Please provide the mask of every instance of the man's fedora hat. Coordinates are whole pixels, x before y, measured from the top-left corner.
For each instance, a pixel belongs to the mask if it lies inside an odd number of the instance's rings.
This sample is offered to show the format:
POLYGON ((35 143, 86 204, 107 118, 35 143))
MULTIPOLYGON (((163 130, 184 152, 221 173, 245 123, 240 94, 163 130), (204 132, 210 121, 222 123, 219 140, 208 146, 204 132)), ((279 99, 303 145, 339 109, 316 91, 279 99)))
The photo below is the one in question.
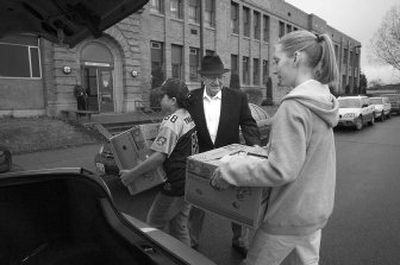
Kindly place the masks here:
POLYGON ((217 55, 207 55, 203 57, 201 64, 201 68, 199 72, 202 75, 208 75, 221 74, 225 73, 229 71, 229 69, 224 69, 224 66, 219 56, 217 55))

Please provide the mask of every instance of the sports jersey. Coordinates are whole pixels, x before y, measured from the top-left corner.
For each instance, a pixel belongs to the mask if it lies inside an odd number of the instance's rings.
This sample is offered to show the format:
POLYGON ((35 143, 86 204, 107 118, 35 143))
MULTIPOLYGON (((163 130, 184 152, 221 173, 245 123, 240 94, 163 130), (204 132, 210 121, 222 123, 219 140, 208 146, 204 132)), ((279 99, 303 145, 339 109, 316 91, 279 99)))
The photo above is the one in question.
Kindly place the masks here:
POLYGON ((166 116, 161 123, 158 134, 151 146, 152 150, 166 154, 167 158, 163 164, 163 166, 167 176, 167 180, 163 187, 163 193, 172 196, 183 196, 184 192, 186 160, 187 157, 198 152, 198 145, 197 134, 195 124, 187 110, 183 109, 178 109, 172 114, 166 116))

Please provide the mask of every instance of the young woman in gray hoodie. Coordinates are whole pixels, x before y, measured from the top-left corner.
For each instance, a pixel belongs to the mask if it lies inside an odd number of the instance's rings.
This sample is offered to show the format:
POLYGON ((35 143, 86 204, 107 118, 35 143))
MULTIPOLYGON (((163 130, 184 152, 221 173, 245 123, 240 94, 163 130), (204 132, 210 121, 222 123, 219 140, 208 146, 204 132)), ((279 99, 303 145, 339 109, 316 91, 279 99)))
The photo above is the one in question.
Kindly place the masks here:
POLYGON ((273 120, 269 144, 267 145, 268 159, 253 157, 225 158, 211 179, 210 184, 217 189, 225 189, 230 185, 241 186, 266 187, 269 192, 268 205, 263 224, 257 229, 244 264, 251 265, 257 264, 270 265, 280 264, 290 253, 290 264, 301 264, 314 265, 318 264, 321 232, 333 210, 336 178, 336 157, 333 128, 338 123, 338 103, 328 87, 334 87, 338 80, 338 71, 332 42, 327 34, 317 35, 307 31, 295 31, 284 36, 275 47, 274 59, 276 75, 280 86, 293 89, 282 100, 273 120))

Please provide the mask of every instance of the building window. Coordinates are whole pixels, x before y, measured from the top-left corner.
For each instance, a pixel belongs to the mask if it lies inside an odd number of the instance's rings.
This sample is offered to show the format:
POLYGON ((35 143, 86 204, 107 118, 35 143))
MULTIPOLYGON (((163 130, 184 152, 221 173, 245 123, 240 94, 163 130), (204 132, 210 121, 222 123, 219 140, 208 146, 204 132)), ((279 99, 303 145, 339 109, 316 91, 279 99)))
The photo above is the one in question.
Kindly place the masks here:
POLYGON ((343 64, 347 64, 348 62, 348 49, 345 48, 344 50, 343 59, 343 64))
POLYGON ((285 35, 285 25, 284 23, 280 21, 279 24, 279 38, 285 35))
POLYGON ((231 2, 231 27, 232 33, 239 34, 239 6, 237 3, 231 2))
POLYGON ((41 78, 41 64, 40 57, 39 42, 38 38, 34 36, 24 35, 17 35, 13 36, 10 36, 0 39, 0 77, 27 78, 41 78))
POLYGON ((183 4, 182 0, 170 0, 170 12, 172 17, 179 19, 183 19, 183 4))
POLYGON ((260 40, 260 33, 261 35, 260 31, 261 27, 260 26, 260 17, 261 17, 259 12, 255 11, 254 12, 253 20, 254 30, 254 39, 260 40))
POLYGON ((154 12, 161 13, 159 14, 164 14, 164 0, 151 0, 151 10, 154 12))
POLYGON ((243 56, 243 84, 249 85, 250 84, 249 71, 249 59, 250 58, 243 56))
POLYGON ((205 0, 205 7, 204 20, 206 25, 212 27, 216 26, 215 25, 215 1, 213 0, 205 0))
POLYGON ((297 31, 299 29, 297 27, 293 27, 293 31, 297 31))
POLYGON ((152 41, 150 42, 151 50, 151 67, 152 83, 152 87, 158 87, 163 82, 165 78, 164 59, 164 54, 163 43, 159 42, 152 41))
POLYGON ((247 37, 250 37, 250 9, 246 7, 243 7, 243 35, 247 37))
POLYGON ((199 23, 200 11, 200 9, 199 0, 189 0, 189 9, 188 16, 189 22, 195 23, 199 23))
POLYGON ((292 26, 288 24, 286 26, 286 33, 290 33, 292 30, 292 26))
POLYGON ((238 56, 238 55, 231 54, 231 74, 237 74, 239 73, 238 56))
POLYGON ((183 70, 182 63, 183 65, 182 61, 183 57, 182 54, 182 47, 177 45, 171 45, 171 53, 172 59, 171 57, 172 69, 172 76, 173 78, 182 79, 182 68, 183 70))
POLYGON ((334 47, 334 49, 337 63, 338 62, 340 62, 339 57, 339 46, 335 44, 334 47))
POLYGON ((190 81, 199 81, 199 75, 198 71, 200 63, 200 50, 197 48, 190 48, 189 60, 190 72, 190 81))
POLYGON ((269 42, 269 36, 270 32, 269 31, 270 23, 269 16, 265 16, 264 14, 263 19, 263 39, 265 42, 269 42))
POLYGON ((259 59, 255 58, 253 60, 253 84, 255 85, 259 85, 260 83, 260 70, 259 59))
POLYGON ((269 75, 269 69, 268 60, 263 60, 263 84, 266 85, 268 81, 269 75))
POLYGON ((355 53, 355 59, 354 66, 356 69, 357 72, 357 68, 359 67, 359 54, 357 53, 355 53))
POLYGON ((353 66, 354 62, 353 52, 351 50, 350 52, 350 65, 353 66))

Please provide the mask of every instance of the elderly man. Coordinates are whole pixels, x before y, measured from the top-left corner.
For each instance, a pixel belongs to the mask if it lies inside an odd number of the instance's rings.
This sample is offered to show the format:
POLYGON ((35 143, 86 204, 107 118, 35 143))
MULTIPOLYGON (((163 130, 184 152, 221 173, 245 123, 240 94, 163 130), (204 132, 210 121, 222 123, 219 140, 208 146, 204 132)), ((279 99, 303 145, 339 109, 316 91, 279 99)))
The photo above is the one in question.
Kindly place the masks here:
MULTIPOLYGON (((192 102, 189 108, 191 115, 195 122, 197 128, 199 145, 199 151, 204 152, 216 148, 235 143, 239 143, 239 126, 248 145, 260 145, 260 137, 257 125, 250 112, 246 95, 239 90, 234 90, 223 86, 222 80, 223 74, 230 70, 224 69, 223 63, 218 55, 206 55, 202 60, 200 74, 201 75, 202 87, 191 92, 192 96, 192 102)), ((205 215, 204 211, 197 208, 192 208, 189 218, 189 226, 192 243, 192 247, 196 248, 199 243, 199 238, 205 215)), ((240 225, 232 223, 233 238, 232 239, 232 247, 245 257, 248 247, 248 230, 240 225)))

